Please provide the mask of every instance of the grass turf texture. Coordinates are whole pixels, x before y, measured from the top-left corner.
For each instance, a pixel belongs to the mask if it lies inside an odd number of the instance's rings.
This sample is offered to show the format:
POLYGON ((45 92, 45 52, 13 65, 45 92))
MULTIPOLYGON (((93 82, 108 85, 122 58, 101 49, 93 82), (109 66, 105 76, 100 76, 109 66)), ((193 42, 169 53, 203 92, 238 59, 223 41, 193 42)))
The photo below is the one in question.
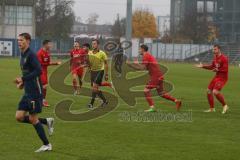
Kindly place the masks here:
MULTIPOLYGON (((172 160, 230 160, 235 160, 240 159, 240 139, 239 110, 240 100, 239 96, 240 88, 239 82, 240 76, 238 67, 230 67, 230 79, 223 92, 230 108, 230 112, 225 115, 221 115, 222 108, 219 103, 215 101, 217 113, 203 113, 202 111, 208 108, 206 96, 206 88, 214 73, 195 68, 190 64, 174 64, 176 63, 164 64, 170 69, 165 78, 174 84, 175 88, 172 94, 177 97, 182 98, 183 102, 182 112, 192 109, 192 122, 155 122, 151 123, 135 122, 120 122, 119 114, 126 112, 132 112, 143 111, 148 106, 144 99, 139 99, 137 106, 131 108, 122 102, 116 110, 102 118, 87 122, 64 122, 54 116, 54 106, 60 100, 67 97, 72 98, 77 101, 71 109, 83 111, 86 110, 85 106, 90 99, 86 98, 60 95, 49 88, 47 98, 52 107, 44 108, 41 117, 46 117, 53 116, 56 120, 54 136, 49 138, 53 146, 53 151, 39 154, 34 153, 34 150, 42 145, 31 125, 22 124, 15 122, 15 113, 18 102, 22 95, 22 91, 17 90, 13 82, 14 78, 20 74, 19 63, 17 59, 0 59, 0 71, 1 75, 0 82, 1 86, 0 91, 1 96, 0 101, 0 113, 1 117, 0 126, 0 160, 23 160, 27 159, 40 160, 51 160, 55 159, 62 160, 136 160, 140 159, 147 160, 165 159, 172 160)), ((157 109, 163 110, 167 112, 175 112, 173 103, 165 101, 161 98, 154 98, 157 109)), ((70 77, 68 77, 65 83, 70 83, 70 77)), ((53 67, 50 70, 50 72, 57 68, 53 67)))

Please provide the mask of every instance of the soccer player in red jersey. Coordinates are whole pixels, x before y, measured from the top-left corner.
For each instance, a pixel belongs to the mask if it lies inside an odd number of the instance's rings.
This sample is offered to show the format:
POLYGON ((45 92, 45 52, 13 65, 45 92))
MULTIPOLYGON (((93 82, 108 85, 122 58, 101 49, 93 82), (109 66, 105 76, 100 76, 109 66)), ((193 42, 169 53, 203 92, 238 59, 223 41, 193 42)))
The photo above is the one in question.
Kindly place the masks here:
POLYGON ((204 65, 201 63, 197 65, 196 66, 196 67, 205 69, 210 70, 217 73, 216 74, 214 78, 213 78, 208 87, 207 96, 210 107, 210 109, 205 111, 206 112, 215 112, 214 103, 214 96, 216 97, 218 101, 222 104, 223 108, 222 114, 225 114, 229 108, 224 99, 224 97, 220 92, 221 90, 227 82, 228 80, 228 59, 221 51, 221 47, 218 45, 214 45, 213 49, 214 57, 214 58, 211 65, 204 65))
POLYGON ((161 97, 174 102, 176 103, 176 109, 179 110, 181 106, 181 101, 173 97, 164 91, 164 87, 163 85, 164 81, 164 77, 160 70, 159 64, 158 63, 154 56, 151 55, 148 51, 148 46, 143 44, 142 46, 141 44, 139 51, 141 56, 142 54, 143 58, 141 65, 138 61, 135 61, 132 65, 128 60, 127 63, 128 65, 133 68, 137 70, 146 70, 148 71, 150 76, 150 80, 149 81, 145 87, 144 92, 147 102, 149 103, 150 109, 146 110, 148 112, 153 112, 155 111, 154 107, 154 103, 151 96, 151 91, 152 89, 156 89, 158 93, 161 97))
POLYGON ((82 79, 85 72, 84 65, 86 62, 86 58, 88 53, 84 50, 85 49, 80 48, 80 43, 76 41, 74 44, 74 48, 70 53, 71 58, 70 63, 70 67, 72 75, 72 80, 74 91, 74 95, 76 95, 80 94, 80 89, 82 86, 82 79), (78 85, 77 78, 79 81, 79 88, 78 85))
POLYGON ((47 101, 46 98, 47 91, 48 79, 48 66, 53 65, 59 65, 61 64, 60 60, 59 62, 51 62, 50 53, 51 48, 52 46, 52 42, 49 40, 44 40, 43 43, 43 47, 37 52, 37 56, 39 61, 41 65, 42 71, 42 73, 40 77, 43 87, 43 105, 44 107, 48 107, 50 106, 47 101))

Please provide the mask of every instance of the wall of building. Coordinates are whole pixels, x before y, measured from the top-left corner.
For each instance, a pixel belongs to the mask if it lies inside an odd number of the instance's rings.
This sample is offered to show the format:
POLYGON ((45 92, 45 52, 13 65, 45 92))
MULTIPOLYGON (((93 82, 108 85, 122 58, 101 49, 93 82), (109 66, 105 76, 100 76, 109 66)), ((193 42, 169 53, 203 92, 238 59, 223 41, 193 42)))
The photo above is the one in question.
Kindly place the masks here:
POLYGON ((158 16, 157 19, 157 23, 158 31, 160 35, 160 37, 164 36, 165 33, 170 31, 170 16, 158 16))
POLYGON ((111 35, 111 27, 113 26, 109 25, 105 25, 91 24, 93 25, 81 23, 76 22, 73 27, 72 32, 72 34, 92 34, 107 35, 111 35))
POLYGON ((31 26, 17 26, 17 28, 13 25, 7 25, 7 26, 4 31, 3 38, 14 38, 21 33, 26 32, 31 34, 32 38, 35 38, 33 31, 33 27, 31 26))
POLYGON ((197 11, 198 17, 196 18, 200 18, 203 15, 207 15, 207 20, 212 22, 219 28, 220 34, 219 40, 223 42, 240 42, 240 0, 171 0, 171 23, 170 27, 171 29, 171 33, 174 34, 177 32, 180 27, 181 23, 184 19, 184 18, 188 18, 187 16, 189 12, 193 9, 193 11, 197 11))
POLYGON ((16 38, 18 34, 23 33, 21 32, 26 32, 30 33, 33 38, 35 38, 35 13, 34 0, 2 0, 0 3, 1 7, 0 11, 1 15, 0 22, 0 37, 3 38, 16 38))

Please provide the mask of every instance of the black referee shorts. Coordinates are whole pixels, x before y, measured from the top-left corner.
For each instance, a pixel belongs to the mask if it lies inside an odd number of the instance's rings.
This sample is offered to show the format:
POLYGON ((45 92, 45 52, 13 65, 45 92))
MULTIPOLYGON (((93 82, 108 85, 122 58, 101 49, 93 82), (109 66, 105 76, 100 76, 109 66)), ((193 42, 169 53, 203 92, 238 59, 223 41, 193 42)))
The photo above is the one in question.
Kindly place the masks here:
POLYGON ((104 70, 99 70, 101 71, 91 71, 91 85, 93 85, 93 83, 100 85, 101 85, 104 74, 104 70))

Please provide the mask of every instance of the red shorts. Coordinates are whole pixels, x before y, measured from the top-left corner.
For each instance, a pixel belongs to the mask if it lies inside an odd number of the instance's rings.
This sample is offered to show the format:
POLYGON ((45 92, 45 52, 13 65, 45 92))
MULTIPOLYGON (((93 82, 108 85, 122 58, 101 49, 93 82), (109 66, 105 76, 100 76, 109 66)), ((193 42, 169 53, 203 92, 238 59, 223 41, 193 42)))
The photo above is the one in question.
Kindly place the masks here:
POLYGON ((40 77, 42 84, 43 85, 47 85, 48 83, 48 77, 47 73, 45 73, 43 72, 40 77))
POLYGON ((76 67, 78 68, 73 68, 71 69, 72 71, 71 70, 72 74, 75 74, 81 77, 82 77, 84 72, 84 68, 82 67, 76 67))
POLYGON ((213 78, 208 87, 209 90, 216 90, 221 91, 222 87, 223 88, 227 81, 226 79, 221 79, 223 78, 214 77, 216 78, 213 78))
POLYGON ((150 89, 154 89, 155 88, 161 90, 163 90, 163 84, 164 78, 163 77, 159 77, 157 78, 152 78, 150 79, 145 87, 145 88, 150 89))

